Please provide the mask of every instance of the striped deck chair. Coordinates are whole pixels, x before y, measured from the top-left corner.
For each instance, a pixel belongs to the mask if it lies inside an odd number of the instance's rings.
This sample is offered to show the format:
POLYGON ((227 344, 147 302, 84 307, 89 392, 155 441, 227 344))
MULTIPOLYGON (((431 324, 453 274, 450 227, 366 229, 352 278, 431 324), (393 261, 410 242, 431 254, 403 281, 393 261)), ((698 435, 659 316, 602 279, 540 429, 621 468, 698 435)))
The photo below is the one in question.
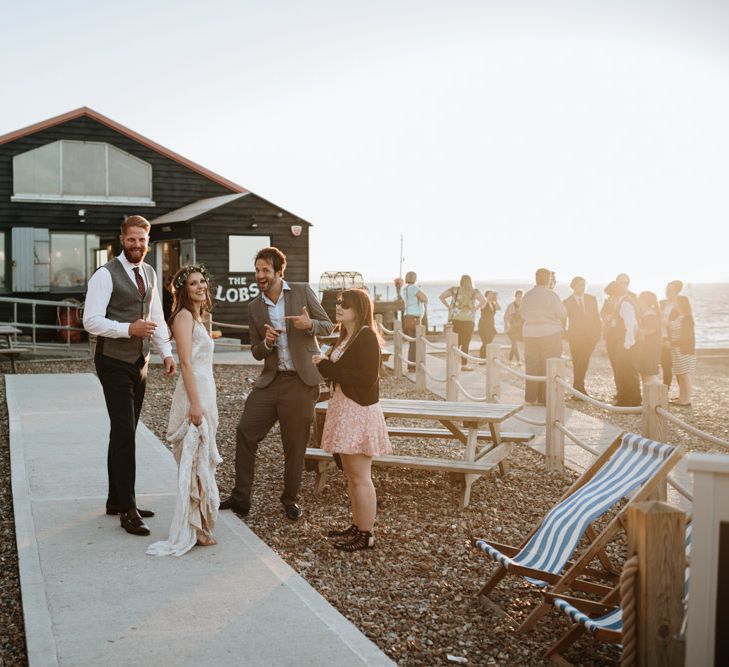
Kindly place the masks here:
MULTIPOLYGON (((683 448, 662 444, 632 433, 626 433, 614 441, 582 476, 569 488, 540 524, 519 547, 498 544, 481 539, 475 539, 475 545, 499 564, 498 569, 478 594, 487 596, 507 573, 522 575, 529 582, 541 588, 571 589, 605 595, 611 591, 619 576, 619 570, 613 565, 604 549, 623 528, 624 516, 629 504, 649 499, 683 455, 683 448), (591 525, 624 498, 630 499, 598 536, 591 525), (610 585, 584 580, 583 575, 607 581, 610 585), (578 555, 577 548, 584 535, 588 543, 578 555), (600 561, 601 567, 589 567, 595 557, 600 561)), ((549 602, 542 602, 523 623, 518 631, 525 631, 532 627, 549 608, 549 602)))
MULTIPOLYGON (((563 655, 564 651, 587 631, 595 640, 621 644, 623 623, 622 618, 622 607, 617 603, 619 595, 619 587, 615 587, 601 602, 593 602, 588 600, 550 594, 551 602, 556 608, 568 616, 575 624, 547 651, 546 656, 559 665, 566 667, 572 665, 563 655)), ((689 520, 686 526, 685 548, 687 565, 685 569, 684 584, 684 615, 687 608, 689 579, 689 567, 691 544, 692 524, 689 520)))

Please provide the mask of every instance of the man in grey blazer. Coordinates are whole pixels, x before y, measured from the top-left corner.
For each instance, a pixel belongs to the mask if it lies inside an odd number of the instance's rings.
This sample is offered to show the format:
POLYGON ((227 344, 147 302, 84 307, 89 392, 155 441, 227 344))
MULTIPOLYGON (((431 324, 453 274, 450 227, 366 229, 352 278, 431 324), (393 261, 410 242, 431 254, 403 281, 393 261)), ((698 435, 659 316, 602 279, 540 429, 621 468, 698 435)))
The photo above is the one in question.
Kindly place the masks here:
POLYGON ((300 487, 306 449, 314 416, 314 406, 318 396, 321 377, 310 359, 320 351, 316 336, 330 334, 334 327, 307 283, 287 283, 283 277, 286 266, 286 257, 278 248, 270 247, 258 251, 255 260, 256 281, 261 294, 249 303, 248 316, 251 350, 255 359, 264 360, 264 368, 247 400, 236 433, 236 481, 231 495, 220 504, 220 509, 232 509, 245 517, 250 510, 255 461, 258 445, 278 420, 284 453, 284 487, 281 497, 286 516, 291 520, 299 519, 303 511, 296 501, 300 487))

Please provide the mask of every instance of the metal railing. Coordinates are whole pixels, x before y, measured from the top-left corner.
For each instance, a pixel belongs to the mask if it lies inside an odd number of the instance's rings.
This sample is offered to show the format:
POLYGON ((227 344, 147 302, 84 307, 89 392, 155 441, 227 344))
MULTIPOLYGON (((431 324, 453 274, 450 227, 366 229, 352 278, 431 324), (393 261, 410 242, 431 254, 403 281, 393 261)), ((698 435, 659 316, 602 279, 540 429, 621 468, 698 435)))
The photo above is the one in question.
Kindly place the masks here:
MULTIPOLYGON (((10 297, 0 297, 0 303, 12 304, 12 321, 5 321, 0 324, 14 327, 25 334, 26 329, 30 331, 30 346, 33 351, 40 349, 60 350, 65 348, 70 354, 74 350, 73 345, 74 332, 81 334, 85 331, 82 326, 71 325, 71 322, 80 322, 84 304, 78 301, 67 299, 59 301, 10 297), (60 313, 65 311, 66 324, 48 324, 38 323, 38 308, 56 308, 57 321, 60 321, 60 313), (64 340, 60 342, 46 341, 38 342, 38 330, 48 330, 62 332, 64 340), (30 321, 21 321, 18 310, 30 307, 30 321)), ((88 339, 83 347, 84 353, 90 354, 91 344, 88 339)))

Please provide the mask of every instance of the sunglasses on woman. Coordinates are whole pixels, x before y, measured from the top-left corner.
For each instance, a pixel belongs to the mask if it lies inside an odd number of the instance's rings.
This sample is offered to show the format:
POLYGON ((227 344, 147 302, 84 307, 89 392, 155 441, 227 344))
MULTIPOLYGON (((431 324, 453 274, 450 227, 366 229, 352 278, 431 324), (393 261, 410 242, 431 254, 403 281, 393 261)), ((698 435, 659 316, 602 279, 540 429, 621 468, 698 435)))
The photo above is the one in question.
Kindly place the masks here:
POLYGON ((342 298, 338 298, 336 301, 336 305, 340 306, 344 309, 349 309, 351 306, 349 304, 345 304, 345 303, 342 298))

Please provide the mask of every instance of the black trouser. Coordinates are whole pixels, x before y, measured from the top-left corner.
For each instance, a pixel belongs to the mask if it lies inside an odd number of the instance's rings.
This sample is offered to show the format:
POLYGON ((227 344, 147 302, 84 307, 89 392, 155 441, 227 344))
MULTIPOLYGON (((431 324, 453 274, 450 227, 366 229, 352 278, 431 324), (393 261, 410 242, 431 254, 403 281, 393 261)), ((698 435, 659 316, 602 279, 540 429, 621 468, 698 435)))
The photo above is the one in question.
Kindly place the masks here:
MULTIPOLYGON (((458 336, 458 346, 465 354, 469 354, 469 348, 475 325, 473 321, 456 320, 452 320, 453 330, 458 336)), ((461 357, 461 365, 463 366, 467 365, 467 360, 461 357)))
POLYGON ((670 345, 664 343, 661 350, 660 366, 661 364, 663 379, 663 383, 670 388, 673 378, 672 361, 672 357, 670 345))
POLYGON ((587 393, 585 387, 585 378, 589 365, 590 358, 595 348, 595 343, 590 340, 578 340, 569 340, 570 353, 572 358, 573 372, 573 387, 583 393, 587 393))
MULTIPOLYGON (((562 352, 561 333, 556 333, 551 335, 539 337, 524 337, 524 349, 525 369, 526 375, 542 376, 546 374, 546 362, 548 358, 560 357, 562 352)), ((546 400, 545 382, 532 381, 526 380, 525 385, 525 402, 530 403, 536 403, 544 405, 546 400)))
POLYGON ((256 455, 259 443, 263 440, 275 423, 279 422, 284 455, 284 487, 280 501, 286 506, 296 502, 300 488, 306 449, 309 442, 314 413, 314 406, 319 394, 319 387, 306 385, 294 371, 277 374, 269 385, 263 388, 254 388, 247 398, 236 432, 236 483, 231 495, 241 508, 250 509, 256 455))
POLYGON ((480 349, 479 356, 485 360, 487 353, 487 346, 492 342, 497 332, 494 327, 482 327, 479 323, 479 335, 482 341, 482 345, 480 349))
POLYGON ((513 333, 510 330, 507 335, 511 343, 511 347, 509 355, 509 363, 513 360, 520 362, 520 358, 519 349, 518 343, 520 339, 518 335, 513 333))
POLYGON ((103 388, 108 413, 110 420, 110 430, 107 463, 109 485, 107 504, 117 506, 122 512, 136 507, 135 488, 136 461, 135 456, 135 436, 146 388, 148 360, 141 356, 135 365, 103 355, 98 353, 95 357, 96 371, 103 388))
POLYGON ((614 347, 615 361, 615 381, 617 393, 616 400, 616 404, 622 406, 640 406, 642 401, 641 396, 640 378, 637 370, 639 350, 639 346, 635 345, 628 350, 626 350, 623 344, 619 344, 614 347))
MULTIPOLYGON (((409 318, 409 316, 406 316, 403 321, 403 333, 410 337, 415 337, 417 332, 417 320, 409 318), (415 324, 411 324, 411 322, 415 322, 415 324)), ((408 352, 407 356, 408 364, 408 371, 412 371, 416 370, 416 342, 408 342, 408 352)))

